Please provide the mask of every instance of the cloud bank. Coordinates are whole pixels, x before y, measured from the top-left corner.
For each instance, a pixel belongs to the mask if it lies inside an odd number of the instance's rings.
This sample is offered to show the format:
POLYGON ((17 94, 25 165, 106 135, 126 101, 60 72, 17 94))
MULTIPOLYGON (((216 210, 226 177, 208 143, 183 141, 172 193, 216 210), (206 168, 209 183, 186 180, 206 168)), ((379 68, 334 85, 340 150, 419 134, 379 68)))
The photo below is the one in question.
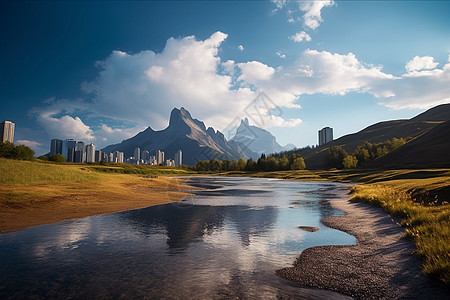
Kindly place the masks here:
MULTIPOLYGON (((251 105, 260 108, 257 113, 266 118, 263 127, 267 128, 275 126, 288 127, 301 125, 301 119, 284 119, 282 113, 272 114, 273 109, 292 108, 297 109, 302 95, 323 94, 344 95, 350 92, 368 93, 377 98, 380 104, 396 109, 409 108, 427 108, 438 104, 450 102, 450 63, 445 64, 440 70, 432 57, 415 57, 405 65, 406 73, 400 76, 384 73, 381 66, 375 66, 360 60, 352 53, 341 54, 309 49, 299 52, 294 62, 280 61, 286 65, 270 66, 261 61, 236 62, 232 60, 222 61, 218 51, 227 38, 227 34, 218 31, 205 40, 199 40, 192 36, 177 39, 169 38, 164 49, 159 53, 148 50, 133 54, 115 50, 105 59, 96 63, 98 70, 96 78, 82 84, 83 98, 74 101, 49 99, 40 107, 34 109, 30 112, 51 137, 80 139, 108 144, 127 138, 150 125, 155 129, 161 129, 167 126, 169 113, 175 107, 185 107, 197 118, 205 121, 206 125, 223 131, 234 120, 245 116, 251 105), (262 91, 271 98, 272 107, 257 106, 254 101, 262 91)), ((311 7, 311 12, 319 9, 311 7)))

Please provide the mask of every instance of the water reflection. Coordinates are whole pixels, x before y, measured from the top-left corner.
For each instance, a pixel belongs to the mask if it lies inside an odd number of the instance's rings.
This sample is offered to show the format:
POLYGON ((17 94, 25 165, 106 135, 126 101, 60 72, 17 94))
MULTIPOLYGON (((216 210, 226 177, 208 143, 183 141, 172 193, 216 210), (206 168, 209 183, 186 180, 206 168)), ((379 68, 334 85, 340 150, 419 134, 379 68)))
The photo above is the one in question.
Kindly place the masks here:
POLYGON ((207 188, 179 203, 164 205, 36 227, 14 233, 0 235, 0 298, 20 298, 32 296, 38 298, 96 298, 100 297, 117 298, 260 298, 294 297, 299 299, 320 295, 319 291, 298 288, 275 276, 275 270, 292 264, 301 250, 315 245, 336 244, 351 244, 355 242, 354 237, 326 227, 320 223, 320 218, 339 213, 330 206, 329 200, 345 194, 339 185, 331 184, 288 182, 263 179, 229 178, 195 178, 192 183, 207 188), (319 231, 311 233, 297 229, 299 225, 321 227, 319 231))

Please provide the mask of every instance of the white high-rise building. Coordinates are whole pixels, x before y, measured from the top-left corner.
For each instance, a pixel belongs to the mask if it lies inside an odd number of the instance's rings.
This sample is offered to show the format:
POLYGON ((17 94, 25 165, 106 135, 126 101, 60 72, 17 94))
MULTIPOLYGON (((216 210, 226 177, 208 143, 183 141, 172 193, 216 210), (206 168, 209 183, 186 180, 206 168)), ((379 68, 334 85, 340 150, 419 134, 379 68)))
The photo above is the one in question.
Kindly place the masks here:
POLYGON ((165 162, 164 157, 164 153, 163 151, 157 150, 156 153, 156 160, 158 165, 160 164, 164 164, 165 162))
POLYGON ((85 163, 86 161, 86 148, 83 142, 80 141, 76 143, 75 150, 75 155, 74 162, 81 163, 85 163))
POLYGON ((91 143, 92 144, 87 145, 86 148, 86 162, 95 162, 95 145, 91 143))
POLYGON ((124 154, 123 152, 115 151, 113 153, 113 161, 111 162, 122 163, 124 162, 124 154))
POLYGON ((326 144, 332 141, 333 141, 333 129, 329 127, 326 127, 318 131, 318 134, 319 146, 326 144))
POLYGON ((134 154, 134 158, 136 162, 136 164, 138 164, 139 166, 141 159, 141 152, 139 147, 137 147, 136 149, 135 147, 134 154))
POLYGON ((175 155, 175 166, 178 167, 182 165, 182 151, 180 150, 178 150, 175 155))
POLYGON ((9 121, 2 121, 4 122, 0 122, 0 137, 2 142, 8 142, 6 141, 13 143, 14 138, 14 134, 15 124, 9 121))

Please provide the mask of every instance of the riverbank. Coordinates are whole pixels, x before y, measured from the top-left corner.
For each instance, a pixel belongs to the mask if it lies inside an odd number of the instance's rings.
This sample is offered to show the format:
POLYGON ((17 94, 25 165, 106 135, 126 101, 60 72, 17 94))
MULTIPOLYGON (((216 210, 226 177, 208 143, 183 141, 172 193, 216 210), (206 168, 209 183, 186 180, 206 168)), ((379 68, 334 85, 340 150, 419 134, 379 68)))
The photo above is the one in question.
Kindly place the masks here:
POLYGON ((0 232, 16 231, 32 226, 57 222, 65 220, 146 207, 180 200, 185 196, 190 195, 184 191, 194 188, 184 184, 184 180, 166 175, 150 176, 144 175, 101 173, 94 171, 88 166, 43 164, 35 162, 26 162, 1 159, 0 166, 2 172, 0 183, 0 232))
POLYGON ((441 283, 424 276, 421 271, 419 258, 413 254, 414 246, 412 242, 404 238, 405 232, 398 222, 381 209, 364 203, 351 202, 347 199, 334 199, 330 201, 333 206, 345 212, 346 216, 333 217, 324 219, 323 223, 328 226, 354 235, 357 239, 357 245, 351 246, 325 246, 309 248, 302 252, 293 267, 286 268, 276 271, 279 276, 306 286, 336 291, 360 299, 398 299, 402 298, 425 299, 445 299, 448 295, 448 289, 441 283))
MULTIPOLYGON (((422 269, 424 274, 438 280, 450 287, 450 241, 450 169, 405 169, 395 170, 357 169, 355 170, 301 171, 255 172, 247 173, 247 176, 279 178, 290 180, 324 181, 322 180, 356 183, 360 185, 352 189, 354 200, 367 203, 384 209, 386 213, 402 218, 399 222, 404 227, 407 237, 413 241, 416 247, 414 251, 422 260, 422 269)), ((224 175, 243 176, 238 172, 230 172, 224 175)))

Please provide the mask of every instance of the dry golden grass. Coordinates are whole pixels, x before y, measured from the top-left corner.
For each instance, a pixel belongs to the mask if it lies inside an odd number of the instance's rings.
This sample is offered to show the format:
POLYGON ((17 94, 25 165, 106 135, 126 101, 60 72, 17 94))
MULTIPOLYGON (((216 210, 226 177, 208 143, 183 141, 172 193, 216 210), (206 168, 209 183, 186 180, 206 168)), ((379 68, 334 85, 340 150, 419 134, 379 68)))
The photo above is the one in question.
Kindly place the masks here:
MULTIPOLYGON (((416 246, 415 252, 422 258, 423 262, 422 266, 424 274, 437 277, 450 286, 450 204, 432 205, 421 205, 413 201, 408 191, 420 184, 417 180, 403 180, 400 182, 387 182, 383 184, 373 184, 357 186, 352 189, 352 200, 366 202, 376 206, 380 206, 386 211, 402 219, 402 224, 406 229, 406 235, 413 240, 416 246)), ((431 178, 423 183, 425 187, 430 185, 431 178)))
POLYGON ((157 178, 144 178, 136 175, 116 174, 103 174, 97 173, 81 165, 53 165, 30 162, 0 160, 1 179, 0 184, 0 232, 17 230, 36 225, 61 221, 62 220, 115 212, 181 200, 182 196, 189 195, 184 191, 192 188, 183 184, 182 180, 165 176, 161 176, 157 178), (32 173, 38 173, 41 169, 46 179, 39 178, 34 175, 30 176, 22 172, 21 167, 32 173), (3 173, 6 167, 9 171, 7 176, 3 173), (28 180, 22 178, 24 175, 28 180), (54 177, 50 177, 53 172, 54 177))

